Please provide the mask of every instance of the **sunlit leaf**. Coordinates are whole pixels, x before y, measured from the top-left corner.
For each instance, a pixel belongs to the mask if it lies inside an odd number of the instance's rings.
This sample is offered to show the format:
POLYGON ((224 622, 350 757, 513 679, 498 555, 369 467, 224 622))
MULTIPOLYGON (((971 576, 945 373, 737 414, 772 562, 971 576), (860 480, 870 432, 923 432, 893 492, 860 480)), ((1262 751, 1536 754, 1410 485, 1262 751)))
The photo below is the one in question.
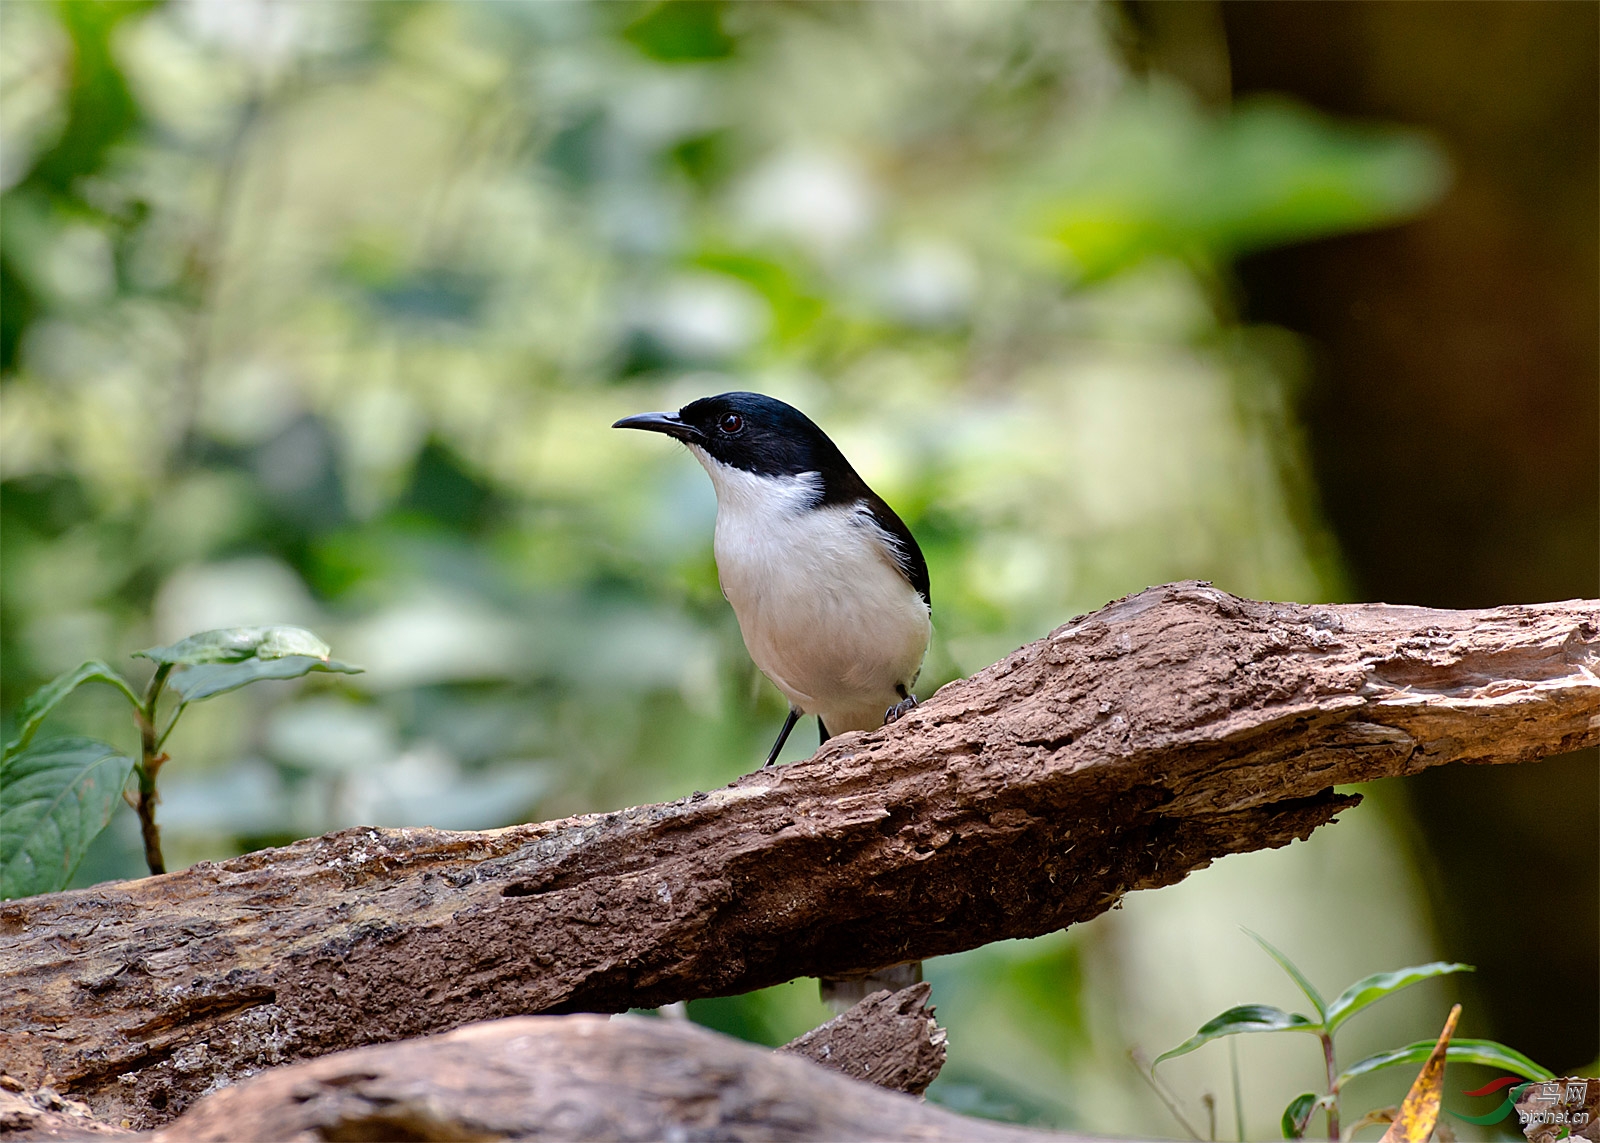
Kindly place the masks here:
POLYGON ((219 663, 234 663, 250 659, 272 660, 292 656, 303 656, 326 660, 331 652, 329 646, 312 632, 294 626, 266 626, 217 629, 194 635, 168 646, 155 647, 136 652, 136 656, 171 665, 193 665, 219 663))
POLYGON ((65 886, 82 860, 90 843, 109 822, 134 763, 108 744, 79 736, 50 740, 0 760, 0 898, 12 898, 57 890, 65 886))
POLYGON ((33 694, 24 705, 18 716, 18 735, 4 747, 4 755, 9 756, 26 747, 49 712, 82 684, 93 681, 106 682, 118 688, 137 706, 140 699, 119 674, 101 660, 91 660, 61 674, 33 694))
POLYGON ((829 304, 825 296, 792 267, 774 258, 760 257, 742 251, 708 250, 698 254, 693 261, 698 267, 734 278, 748 285, 762 296, 769 308, 773 319, 772 338, 779 344, 790 344, 813 330, 829 304))
MULTIPOLYGON (((1554 1073, 1513 1049, 1492 1040, 1456 1039, 1449 1043, 1447 1057, 1449 1062, 1478 1064, 1504 1070, 1533 1080, 1544 1081, 1554 1078, 1554 1073)), ((1341 1090, 1353 1079, 1392 1066, 1416 1064, 1426 1060, 1434 1045, 1434 1041, 1419 1041, 1404 1047, 1374 1054, 1350 1066, 1337 1079, 1337 1088, 1341 1090)))
POLYGON ((1375 1002, 1395 992, 1425 980, 1448 974, 1465 971, 1475 971, 1473 966, 1459 963, 1433 962, 1428 964, 1404 968, 1390 972, 1373 974, 1348 986, 1328 1007, 1326 1013, 1327 1031, 1331 1034, 1353 1015, 1375 1002))
POLYGON ((1282 1114, 1281 1121, 1281 1131, 1284 1139, 1298 1139, 1302 1137, 1311 1116, 1319 1103, 1318 1095, 1312 1091, 1301 1094, 1291 1101, 1282 1114))
POLYGON ((1461 1006, 1457 1004, 1452 1007, 1444 1028, 1402 1103, 1394 1120, 1382 1138, 1384 1143, 1428 1143, 1436 1127, 1442 1103, 1444 1071, 1447 1060, 1447 1049, 1461 1012, 1461 1006))
POLYGON ((353 674, 362 672, 363 668, 337 661, 293 655, 281 658, 253 659, 235 663, 204 663, 187 667, 175 673, 170 685, 185 703, 196 702, 228 692, 256 681, 293 679, 314 671, 353 674))
POLYGON ((1298 1013, 1289 1013, 1275 1007, 1264 1005, 1243 1005, 1229 1009, 1205 1024, 1187 1041, 1157 1057, 1152 1064, 1152 1068, 1165 1060, 1192 1052, 1209 1041, 1230 1035, 1255 1032, 1296 1031, 1317 1032, 1321 1026, 1298 1013))
POLYGON ((1320 1020, 1326 1021, 1328 1011, 1326 1003, 1318 991, 1291 960, 1284 954, 1258 934, 1246 928, 1242 930, 1261 946, 1284 970, 1293 980, 1314 1006, 1320 1020))

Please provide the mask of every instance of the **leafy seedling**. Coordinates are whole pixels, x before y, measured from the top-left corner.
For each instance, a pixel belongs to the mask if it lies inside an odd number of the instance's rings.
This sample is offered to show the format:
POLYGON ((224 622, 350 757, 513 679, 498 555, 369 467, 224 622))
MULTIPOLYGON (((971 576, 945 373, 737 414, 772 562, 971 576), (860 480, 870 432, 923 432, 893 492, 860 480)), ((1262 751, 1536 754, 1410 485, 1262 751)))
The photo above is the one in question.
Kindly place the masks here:
POLYGON ((363 669, 331 659, 328 645, 308 630, 287 626, 223 628, 136 653, 155 662, 156 669, 142 696, 123 676, 102 661, 92 660, 62 674, 31 696, 19 713, 17 735, 0 751, 0 900, 59 890, 67 884, 93 840, 109 823, 119 797, 129 801, 139 816, 147 866, 153 875, 166 872, 155 815, 157 773, 168 759, 161 749, 187 706, 263 679, 292 679, 313 672, 358 673, 363 669), (133 757, 106 743, 80 736, 33 741, 48 714, 79 687, 94 682, 110 684, 129 701, 140 736, 140 750, 133 757), (168 689, 178 699, 163 725, 158 724, 159 706, 168 689), (137 798, 124 793, 130 776, 137 777, 137 798))
POLYGON ((1342 1071, 1338 1068, 1334 1036, 1347 1021, 1377 1002, 1423 980, 1474 969, 1470 964, 1436 962, 1370 975, 1350 985, 1331 1001, 1327 1001, 1288 957, 1256 933, 1244 930, 1287 973, 1309 1002, 1314 1014, 1309 1016, 1258 1003, 1233 1007, 1204 1023, 1190 1039, 1157 1057, 1150 1067, 1152 1071, 1164 1061, 1186 1054, 1212 1041, 1244 1033, 1299 1032, 1318 1037, 1326 1069, 1327 1091, 1298 1094, 1283 1110, 1280 1126, 1284 1139, 1301 1139, 1318 1110, 1326 1113, 1329 1140, 1340 1140, 1339 1100, 1345 1086, 1354 1079, 1390 1067, 1424 1063, 1424 1075, 1435 1063, 1441 1075, 1444 1062, 1471 1063, 1496 1067, 1534 1080, 1548 1080, 1553 1074, 1510 1047, 1488 1040, 1444 1038, 1419 1042, 1366 1057, 1342 1071))

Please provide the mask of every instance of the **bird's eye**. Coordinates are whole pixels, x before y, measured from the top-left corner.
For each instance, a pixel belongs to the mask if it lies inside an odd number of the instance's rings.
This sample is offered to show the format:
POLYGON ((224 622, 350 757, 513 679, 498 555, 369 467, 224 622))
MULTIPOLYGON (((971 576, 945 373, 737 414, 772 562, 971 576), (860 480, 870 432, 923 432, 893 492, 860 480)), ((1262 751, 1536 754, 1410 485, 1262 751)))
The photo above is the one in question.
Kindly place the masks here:
POLYGON ((725 434, 736 434, 743 428, 744 424, 742 416, 736 413, 726 413, 718 420, 718 428, 725 434))

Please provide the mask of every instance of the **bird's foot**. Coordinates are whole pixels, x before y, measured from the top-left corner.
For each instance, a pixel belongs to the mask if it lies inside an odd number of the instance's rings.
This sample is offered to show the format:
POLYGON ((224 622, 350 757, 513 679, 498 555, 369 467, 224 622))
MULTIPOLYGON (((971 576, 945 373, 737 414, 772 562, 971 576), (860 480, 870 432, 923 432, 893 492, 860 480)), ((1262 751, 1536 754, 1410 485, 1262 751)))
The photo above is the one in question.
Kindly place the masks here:
POLYGON ((909 695, 886 711, 883 725, 888 725, 897 721, 917 706, 918 701, 915 695, 909 695))

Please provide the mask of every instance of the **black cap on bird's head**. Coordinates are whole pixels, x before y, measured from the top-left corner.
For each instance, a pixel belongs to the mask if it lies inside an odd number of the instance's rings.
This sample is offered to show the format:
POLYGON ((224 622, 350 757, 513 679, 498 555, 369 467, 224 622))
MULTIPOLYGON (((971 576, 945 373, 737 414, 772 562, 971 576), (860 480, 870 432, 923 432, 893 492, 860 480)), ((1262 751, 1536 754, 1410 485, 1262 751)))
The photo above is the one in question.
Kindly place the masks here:
POLYGON ((675 413, 646 413, 619 419, 612 427, 661 432, 694 447, 711 470, 713 462, 764 477, 789 477, 815 473, 820 478, 812 508, 849 504, 865 510, 890 539, 893 558, 925 604, 930 602, 928 569, 914 537, 899 516, 867 486, 830 438, 801 411, 775 398, 751 392, 730 392, 693 401, 675 413))
POLYGON ((828 436, 802 412, 780 400, 753 392, 730 392, 693 401, 675 413, 646 413, 619 419, 612 427, 661 432, 702 450, 716 462, 760 475, 777 476, 816 472, 827 482, 839 480, 858 485, 860 479, 828 436))

